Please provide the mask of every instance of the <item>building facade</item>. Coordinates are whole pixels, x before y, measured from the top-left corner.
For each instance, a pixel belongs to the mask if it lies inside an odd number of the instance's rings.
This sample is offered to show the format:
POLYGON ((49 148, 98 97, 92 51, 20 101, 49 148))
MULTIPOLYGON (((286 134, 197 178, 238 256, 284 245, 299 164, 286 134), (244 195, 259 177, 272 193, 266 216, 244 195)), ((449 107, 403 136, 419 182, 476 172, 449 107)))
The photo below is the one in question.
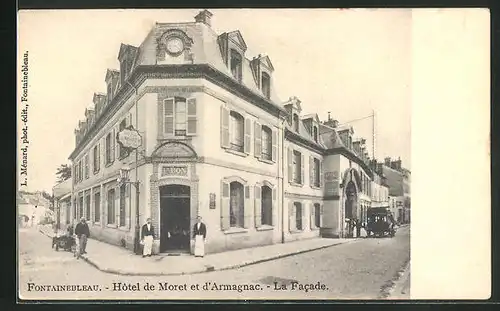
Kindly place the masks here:
POLYGON ((54 208, 56 219, 56 229, 66 230, 67 226, 71 224, 72 220, 72 203, 72 179, 70 178, 55 185, 52 190, 53 195, 54 199, 54 208))
POLYGON ((197 216, 201 216, 207 227, 206 253, 210 253, 317 237, 347 237, 346 221, 353 218, 364 219, 372 201, 372 183, 374 179, 363 139, 354 139, 353 127, 341 127, 332 119, 321 122, 316 114, 303 114, 300 100, 294 96, 285 101, 280 100, 274 89, 273 66, 268 56, 248 57, 246 44, 239 30, 217 34, 211 27, 211 13, 205 10, 196 15, 194 23, 157 23, 139 47, 122 44, 118 53, 120 71, 108 69, 105 78, 107 93, 94 93, 93 107, 87 109, 75 132, 76 147, 70 156, 73 166, 71 218, 75 221, 81 217, 88 218, 92 237, 132 250, 136 223, 142 224, 151 216, 156 233, 154 252, 191 252, 193 247, 190 236, 197 216), (125 149, 116 139, 119 132, 131 128, 136 129, 142 137, 142 145, 136 150, 125 149), (137 192, 133 184, 117 182, 122 167, 130 167, 130 180, 139 182, 139 205, 135 204, 137 192))
POLYGON ((411 171, 402 167, 402 161, 399 159, 394 161, 389 157, 385 157, 383 165, 382 163, 383 173, 386 178, 389 189, 390 203, 389 203, 391 211, 398 222, 403 223, 410 223, 411 205, 411 195, 410 191, 411 185, 411 171))

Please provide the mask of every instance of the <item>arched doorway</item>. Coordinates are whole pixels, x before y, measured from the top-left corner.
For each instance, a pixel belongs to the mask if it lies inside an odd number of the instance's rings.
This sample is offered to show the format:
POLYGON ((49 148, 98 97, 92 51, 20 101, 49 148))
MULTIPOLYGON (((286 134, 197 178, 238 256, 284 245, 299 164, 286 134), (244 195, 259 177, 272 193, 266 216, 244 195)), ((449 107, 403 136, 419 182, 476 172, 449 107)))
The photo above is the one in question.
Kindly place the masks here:
POLYGON ((348 220, 347 227, 347 237, 352 237, 353 235, 354 228, 352 226, 350 221, 355 218, 357 218, 357 190, 355 185, 353 181, 349 181, 346 187, 345 193, 346 197, 345 204, 345 218, 347 222, 348 220))
POLYGON ((160 197, 160 252, 172 251, 190 252, 190 201, 191 191, 190 187, 185 185, 172 184, 159 187, 160 197))

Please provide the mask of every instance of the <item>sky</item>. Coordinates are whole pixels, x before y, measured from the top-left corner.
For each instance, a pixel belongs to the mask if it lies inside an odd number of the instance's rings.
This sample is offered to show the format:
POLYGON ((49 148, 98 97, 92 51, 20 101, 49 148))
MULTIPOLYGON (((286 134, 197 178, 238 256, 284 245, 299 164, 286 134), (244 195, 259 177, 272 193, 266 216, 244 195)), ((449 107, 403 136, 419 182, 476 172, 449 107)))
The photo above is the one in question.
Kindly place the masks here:
MULTIPOLYGON (((341 123, 365 117, 375 111, 375 157, 381 161, 387 156, 401 158, 404 167, 411 169, 411 67, 412 13, 410 9, 365 9, 251 10, 243 9, 223 10, 213 9, 212 28, 218 33, 239 29, 248 47, 246 58, 262 54, 269 55, 274 67, 273 82, 279 97, 284 101, 294 95, 302 101, 303 114, 317 113, 321 120, 326 120, 328 112, 341 123)), ((105 92, 105 74, 107 68, 119 69, 117 57, 121 42, 139 46, 155 22, 191 22, 200 10, 84 10, 24 11, 19 14, 18 53, 20 61, 24 51, 29 51, 29 85, 28 134, 29 138, 28 167, 28 186, 22 190, 51 190, 56 181, 55 170, 62 164, 69 164, 68 157, 75 145, 74 132, 79 120, 84 118, 85 107, 91 106, 94 92, 105 92)), ((371 157, 372 143, 372 119, 368 118, 352 123, 356 137, 365 137, 371 157)))

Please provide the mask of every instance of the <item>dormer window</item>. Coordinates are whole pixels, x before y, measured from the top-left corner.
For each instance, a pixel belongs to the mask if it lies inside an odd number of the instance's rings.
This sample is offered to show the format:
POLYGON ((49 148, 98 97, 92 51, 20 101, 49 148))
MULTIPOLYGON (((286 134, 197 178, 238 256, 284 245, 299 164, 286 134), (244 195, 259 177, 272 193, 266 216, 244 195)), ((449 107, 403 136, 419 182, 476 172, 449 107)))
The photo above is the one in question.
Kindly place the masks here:
POLYGON ((112 83, 110 83, 112 82, 108 83, 107 90, 107 97, 106 97, 108 105, 111 102, 112 98, 112 83))
POLYGON ((318 142, 318 128, 315 126, 313 126, 313 138, 315 142, 318 142))
POLYGON ((293 127, 294 131, 298 133, 299 131, 299 118, 297 114, 294 114, 293 117, 293 127))
POLYGON ((261 84, 262 92, 266 98, 270 99, 270 78, 268 74, 264 72, 262 73, 261 84))
POLYGON ((232 49, 230 55, 230 65, 231 73, 235 79, 239 82, 241 82, 242 78, 242 56, 236 50, 232 49))

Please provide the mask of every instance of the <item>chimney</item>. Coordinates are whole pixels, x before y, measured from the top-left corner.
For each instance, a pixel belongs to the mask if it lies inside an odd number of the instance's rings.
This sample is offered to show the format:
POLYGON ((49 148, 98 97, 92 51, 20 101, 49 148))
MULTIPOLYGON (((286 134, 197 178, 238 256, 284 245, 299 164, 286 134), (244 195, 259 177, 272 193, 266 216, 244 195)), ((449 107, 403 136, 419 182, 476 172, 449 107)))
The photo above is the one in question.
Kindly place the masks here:
POLYGON ((391 159, 390 157, 386 157, 384 160, 385 165, 389 167, 391 167, 391 159))
POLYGON ((202 23, 207 25, 207 26, 211 27, 211 18, 213 15, 212 13, 207 10, 204 10, 200 12, 195 16, 195 21, 198 23, 202 23))
POLYGON ((402 168, 402 162, 399 156, 397 161, 395 161, 396 165, 396 168, 399 170, 403 169, 402 168))
POLYGON ((323 122, 323 124, 332 128, 336 128, 338 125, 338 121, 331 118, 330 113, 329 111, 328 114, 328 120, 323 122))
POLYGON ((328 117, 327 121, 330 121, 331 119, 331 112, 328 112, 328 117))

